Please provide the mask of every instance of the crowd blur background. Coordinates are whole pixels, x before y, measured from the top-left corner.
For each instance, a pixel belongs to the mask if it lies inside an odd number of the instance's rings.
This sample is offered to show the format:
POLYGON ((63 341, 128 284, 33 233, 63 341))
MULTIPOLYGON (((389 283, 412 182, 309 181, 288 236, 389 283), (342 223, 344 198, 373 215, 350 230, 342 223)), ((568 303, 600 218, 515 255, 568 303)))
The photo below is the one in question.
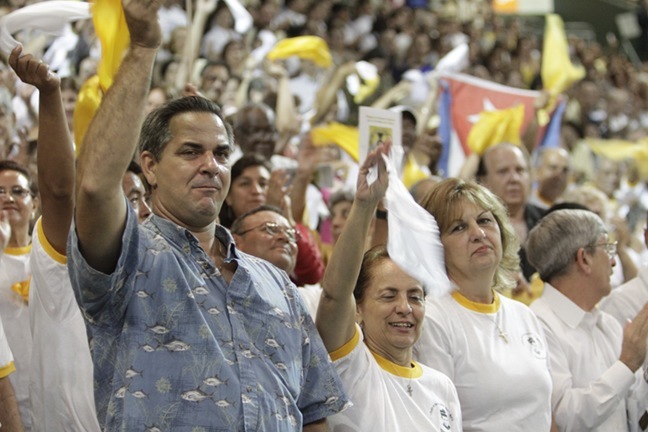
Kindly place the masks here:
MULTIPOLYGON (((559 193, 544 204, 551 205, 569 193, 581 199, 589 195, 577 187, 591 188, 612 230, 627 247, 637 267, 646 259, 642 236, 648 204, 648 62, 648 2, 627 0, 590 1, 382 0, 256 0, 228 1, 200 0, 191 4, 178 0, 164 0, 160 18, 164 34, 163 48, 158 53, 149 100, 149 110, 187 91, 186 83, 192 83, 197 91, 218 103, 234 126, 239 145, 246 140, 270 140, 273 167, 293 172, 308 158, 299 152, 306 134, 314 127, 332 124, 357 126, 359 104, 410 111, 415 125, 409 150, 424 176, 448 176, 437 164, 445 150, 437 132, 443 127, 436 100, 427 93, 436 91, 429 77, 441 58, 463 43, 468 46, 468 62, 460 72, 518 89, 542 90, 543 39, 546 13, 558 13, 563 19, 571 63, 584 66, 585 76, 564 91, 565 110, 561 120, 559 139, 551 146, 563 148, 567 154, 566 167, 543 164, 535 143, 530 146, 528 198, 542 204, 536 193, 542 182, 554 182, 559 193), (318 36, 330 55, 330 63, 318 61, 318 56, 292 56, 269 62, 267 55, 280 41, 301 36, 318 36), (261 125, 243 117, 250 103, 267 105, 267 121, 261 125), (368 79, 358 62, 368 62, 379 80, 368 79)), ((14 35, 37 58, 42 57, 62 78, 63 94, 70 130, 74 130, 74 109, 81 87, 96 73, 103 52, 90 19, 70 23, 60 36, 52 37, 29 28, 14 35)), ((0 158, 13 159, 35 170, 35 143, 38 125, 38 98, 33 87, 20 83, 5 63, 0 70, 0 158)), ((323 244, 334 242, 330 197, 354 187, 356 163, 339 142, 319 148, 305 206, 305 224, 318 233, 323 244)), ((4 0, 0 5, 1 16, 33 3, 25 0, 4 0)), ((632 277, 620 274, 618 284, 632 277)))

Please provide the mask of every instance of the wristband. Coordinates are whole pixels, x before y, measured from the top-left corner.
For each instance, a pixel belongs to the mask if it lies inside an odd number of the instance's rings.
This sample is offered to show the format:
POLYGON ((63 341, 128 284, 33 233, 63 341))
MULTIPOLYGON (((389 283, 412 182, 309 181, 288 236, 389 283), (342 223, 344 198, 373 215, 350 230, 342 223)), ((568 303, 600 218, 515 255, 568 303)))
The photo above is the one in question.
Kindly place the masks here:
POLYGON ((387 220, 388 216, 388 212, 386 211, 381 210, 377 209, 376 212, 376 218, 378 219, 387 220))

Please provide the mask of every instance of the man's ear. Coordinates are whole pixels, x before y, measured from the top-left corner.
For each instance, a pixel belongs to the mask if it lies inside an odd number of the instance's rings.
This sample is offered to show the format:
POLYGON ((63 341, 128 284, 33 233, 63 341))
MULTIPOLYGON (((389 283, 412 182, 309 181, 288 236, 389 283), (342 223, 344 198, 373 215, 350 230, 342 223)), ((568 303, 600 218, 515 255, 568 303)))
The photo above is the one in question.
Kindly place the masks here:
POLYGON ((152 188, 157 188, 157 181, 156 170, 158 162, 156 157, 152 153, 148 151, 143 151, 140 156, 141 165, 142 171, 147 181, 152 188))
POLYGON ((576 256, 576 260, 575 264, 581 272, 589 275, 592 271, 592 265, 593 263, 591 255, 587 252, 585 248, 582 247, 577 250, 576 256))
POLYGON ((241 245, 244 244, 244 239, 243 237, 238 235, 239 234, 232 233, 233 238, 237 248, 240 249, 241 249, 241 245))

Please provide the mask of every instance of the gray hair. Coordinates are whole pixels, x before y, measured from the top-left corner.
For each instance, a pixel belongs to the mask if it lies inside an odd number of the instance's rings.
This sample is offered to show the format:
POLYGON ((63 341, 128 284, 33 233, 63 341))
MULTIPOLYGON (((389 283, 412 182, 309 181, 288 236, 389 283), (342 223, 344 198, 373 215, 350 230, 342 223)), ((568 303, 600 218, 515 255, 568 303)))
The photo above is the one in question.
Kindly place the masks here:
POLYGON ((603 222, 595 213, 585 210, 558 210, 545 216, 530 232, 526 244, 526 251, 528 259, 532 266, 536 268, 542 280, 549 282, 555 277, 564 275, 570 270, 577 252, 580 248, 592 249, 602 234, 606 234, 607 230, 603 222))

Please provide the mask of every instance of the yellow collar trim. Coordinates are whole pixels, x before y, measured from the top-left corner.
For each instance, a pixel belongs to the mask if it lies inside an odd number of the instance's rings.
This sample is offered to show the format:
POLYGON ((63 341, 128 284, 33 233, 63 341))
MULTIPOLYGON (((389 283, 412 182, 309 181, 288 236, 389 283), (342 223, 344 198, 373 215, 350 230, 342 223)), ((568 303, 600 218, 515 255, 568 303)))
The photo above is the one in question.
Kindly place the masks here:
POLYGON ((494 301, 490 304, 485 304, 471 301, 464 296, 457 290, 454 290, 451 294, 454 299, 461 305, 466 308, 473 311, 481 313, 495 313, 499 310, 501 301, 499 296, 497 292, 493 291, 494 301))
POLYGON ((355 328, 355 332, 352 338, 347 342, 339 348, 329 353, 329 355, 332 361, 338 360, 350 354, 360 341, 360 328, 356 323, 355 328))
POLYGON ((23 247, 9 247, 5 248, 4 253, 9 254, 7 255, 19 256, 28 254, 31 250, 31 244, 28 245, 23 247))
POLYGON ((370 350, 371 353, 376 360, 380 367, 384 370, 392 374, 400 377, 412 379, 413 378, 417 378, 422 377, 423 371, 420 365, 413 360, 410 367, 401 366, 377 354, 370 350))
POLYGON ((47 238, 43 229, 42 224, 42 218, 39 218, 36 225, 36 230, 38 237, 42 247, 49 256, 54 260, 59 263, 63 265, 67 264, 67 260, 66 256, 58 252, 51 244, 47 238))

